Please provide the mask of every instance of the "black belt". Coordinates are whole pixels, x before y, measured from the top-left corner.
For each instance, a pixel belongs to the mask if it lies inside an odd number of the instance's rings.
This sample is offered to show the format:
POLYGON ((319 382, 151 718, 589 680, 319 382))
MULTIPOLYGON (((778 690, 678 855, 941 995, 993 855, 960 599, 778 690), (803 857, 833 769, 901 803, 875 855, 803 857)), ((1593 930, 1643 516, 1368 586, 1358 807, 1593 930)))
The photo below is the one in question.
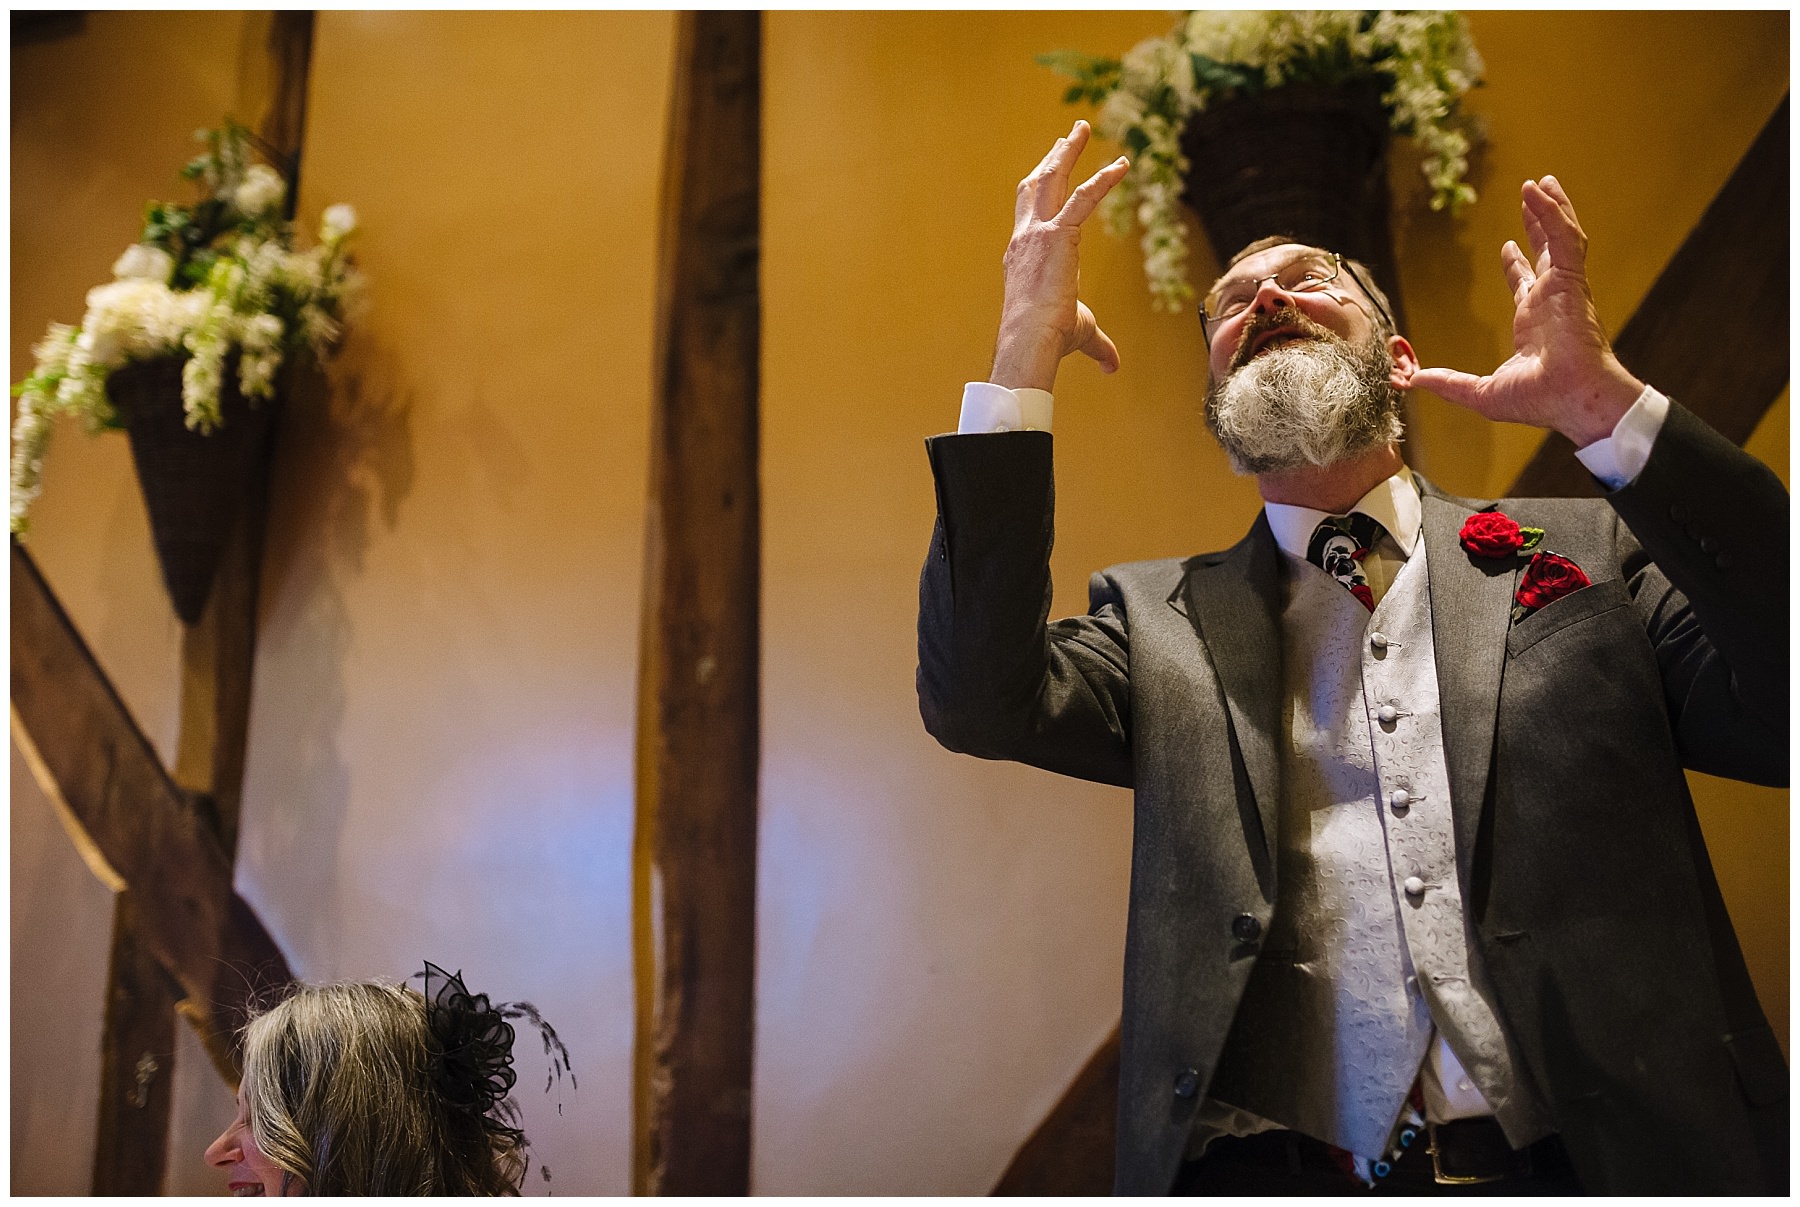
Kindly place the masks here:
MULTIPOLYGON (((1571 1170, 1560 1140, 1553 1135, 1523 1149, 1512 1149, 1496 1119, 1484 1117, 1427 1125, 1422 1134, 1409 1129, 1401 1133, 1402 1154, 1394 1161, 1373 1161, 1371 1171, 1378 1183, 1397 1185, 1428 1183, 1449 1186, 1521 1180, 1547 1174, 1562 1176, 1571 1170)), ((1348 1154, 1332 1145, 1292 1131, 1274 1130, 1241 1137, 1220 1137, 1209 1145, 1200 1163, 1224 1163, 1282 1169, 1297 1173, 1332 1171, 1352 1175, 1348 1154)))

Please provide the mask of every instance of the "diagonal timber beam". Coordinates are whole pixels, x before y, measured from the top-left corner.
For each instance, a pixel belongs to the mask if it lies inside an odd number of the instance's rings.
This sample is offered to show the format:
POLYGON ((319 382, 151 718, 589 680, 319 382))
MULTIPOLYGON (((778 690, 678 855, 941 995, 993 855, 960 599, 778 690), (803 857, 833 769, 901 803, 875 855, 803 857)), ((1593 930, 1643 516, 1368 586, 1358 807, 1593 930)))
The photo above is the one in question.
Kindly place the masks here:
POLYGON ((28 554, 15 539, 11 546, 12 735, 90 869, 117 892, 133 888, 136 941, 176 979, 187 999, 183 1009, 214 1059, 235 1083, 234 1036, 254 998, 293 979, 278 948, 251 910, 233 891, 231 862, 212 827, 171 779, 28 554))
POLYGON ((991 1193, 995 1197, 1061 1195, 1102 1196, 1111 1194, 1116 1133, 1117 1086, 1120 1070, 1120 1034, 1117 1026, 1088 1061, 1051 1112, 1018 1151, 991 1193))
MULTIPOLYGON (((1725 436, 1742 445, 1789 380, 1789 102, 1785 95, 1721 190, 1613 342, 1619 358, 1632 372, 1680 402, 1725 436), (1729 299, 1731 312, 1756 321, 1719 322, 1721 299, 1729 299)), ((1567 437, 1550 434, 1507 492, 1516 497, 1598 496, 1600 487, 1575 458, 1567 437)))

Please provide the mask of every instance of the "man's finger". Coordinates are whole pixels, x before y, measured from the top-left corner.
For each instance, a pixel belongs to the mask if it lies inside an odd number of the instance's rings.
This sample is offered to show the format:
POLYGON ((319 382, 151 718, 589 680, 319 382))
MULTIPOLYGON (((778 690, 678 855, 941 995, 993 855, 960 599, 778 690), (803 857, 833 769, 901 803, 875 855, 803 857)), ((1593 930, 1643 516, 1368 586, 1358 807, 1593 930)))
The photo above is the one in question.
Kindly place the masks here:
POLYGON ((1415 372, 1412 379, 1413 388, 1427 390, 1454 404, 1479 410, 1478 404, 1484 395, 1488 379, 1462 371, 1440 368, 1422 368, 1415 372))
POLYGON ((1553 177, 1546 177, 1547 185, 1543 182, 1527 182, 1523 196, 1524 204, 1537 220, 1553 263, 1565 269, 1579 273, 1585 271, 1585 236, 1574 216, 1573 207, 1565 204, 1566 194, 1558 197, 1562 190, 1553 177))
POLYGON ((1083 303, 1078 302, 1077 306, 1081 329, 1086 331, 1086 337, 1079 346, 1079 351, 1096 361, 1103 372, 1110 373, 1115 372, 1119 366, 1119 355, 1115 344, 1099 325, 1089 308, 1083 303))
POLYGON ((1088 142, 1089 126, 1085 120, 1077 120, 1068 135, 1058 140, 1033 174, 1035 181, 1032 212, 1038 219, 1049 219, 1061 209, 1068 195, 1068 182, 1072 169, 1088 142))
POLYGON ((1527 293, 1536 276, 1526 258, 1516 242, 1509 240, 1502 248, 1502 265, 1504 274, 1515 305, 1522 304, 1527 293))
POLYGON ((1067 155, 1070 142, 1082 129, 1084 122, 1077 120, 1069 135, 1057 139, 1039 162, 1018 184, 1015 205, 1015 231, 1032 221, 1046 217, 1060 207, 1063 197, 1056 184, 1056 169, 1067 155), (1048 212, 1040 212, 1040 201, 1050 192, 1056 192, 1056 204, 1049 207, 1048 212))
POLYGON ((1546 175, 1538 179, 1538 185, 1555 200, 1568 221, 1579 230, 1579 221, 1573 204, 1560 182, 1554 175, 1546 175))
POLYGON ((1124 176, 1129 169, 1129 161, 1124 155, 1097 172, 1075 189, 1056 216, 1060 225, 1080 225, 1091 215, 1099 203, 1124 176))
POLYGON ((1540 275, 1550 267, 1545 229, 1540 217, 1530 201, 1534 183, 1528 180, 1522 188, 1521 203, 1522 221, 1532 253, 1531 258, 1535 272, 1540 275))

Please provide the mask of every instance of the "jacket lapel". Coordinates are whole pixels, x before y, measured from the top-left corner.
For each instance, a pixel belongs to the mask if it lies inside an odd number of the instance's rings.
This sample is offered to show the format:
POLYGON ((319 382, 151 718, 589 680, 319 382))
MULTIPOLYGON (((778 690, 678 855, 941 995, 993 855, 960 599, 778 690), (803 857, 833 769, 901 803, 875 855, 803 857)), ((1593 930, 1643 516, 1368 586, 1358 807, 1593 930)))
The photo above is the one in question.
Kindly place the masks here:
POLYGON ((1422 479, 1423 531, 1429 554, 1429 592, 1446 764, 1450 781, 1459 877, 1466 893, 1470 891, 1472 854, 1486 796, 1516 573, 1514 559, 1474 558, 1460 546, 1460 530, 1465 520, 1479 508, 1466 501, 1444 496, 1422 479))
POLYGON ((1265 515, 1259 511, 1255 525, 1244 540, 1227 552, 1192 559, 1184 585, 1188 614, 1214 665, 1249 779, 1268 849, 1273 851, 1277 833, 1282 683, 1280 634, 1280 553, 1265 515))

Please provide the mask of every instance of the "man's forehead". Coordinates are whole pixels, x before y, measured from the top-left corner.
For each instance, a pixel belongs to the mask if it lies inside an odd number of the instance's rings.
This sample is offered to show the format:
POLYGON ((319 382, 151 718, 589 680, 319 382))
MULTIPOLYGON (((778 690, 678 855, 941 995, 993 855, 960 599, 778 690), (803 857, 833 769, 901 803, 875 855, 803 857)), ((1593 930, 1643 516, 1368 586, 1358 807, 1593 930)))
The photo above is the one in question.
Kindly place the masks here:
POLYGON ((1285 243, 1263 249, 1241 259, 1218 278, 1220 283, 1251 278, 1267 274, 1305 255, 1313 255, 1327 259, 1331 254, 1323 249, 1301 243, 1285 243))

